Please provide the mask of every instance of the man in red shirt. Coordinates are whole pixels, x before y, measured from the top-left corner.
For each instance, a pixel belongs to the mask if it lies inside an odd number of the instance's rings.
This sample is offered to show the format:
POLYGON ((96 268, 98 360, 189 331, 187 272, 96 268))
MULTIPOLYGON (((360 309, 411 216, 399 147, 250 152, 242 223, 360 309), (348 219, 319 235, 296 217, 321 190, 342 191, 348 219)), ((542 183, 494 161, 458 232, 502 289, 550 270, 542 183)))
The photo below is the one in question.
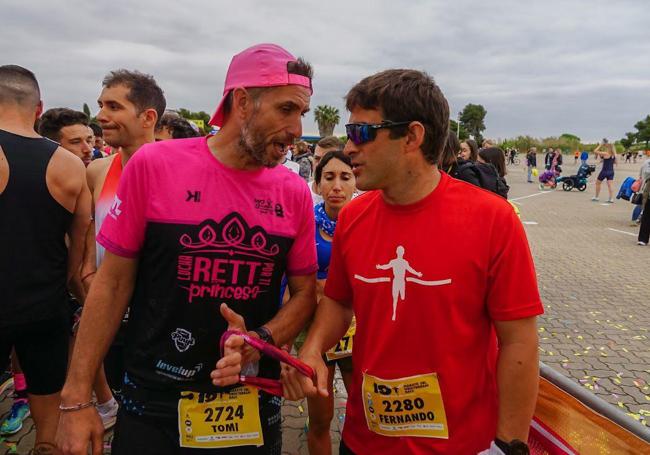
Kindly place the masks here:
POLYGON ((351 202, 339 215, 327 285, 300 357, 317 371, 316 384, 289 368, 284 374, 285 394, 290 398, 326 393, 326 369, 321 355, 344 335, 354 311, 357 321, 353 359, 353 386, 349 395, 340 454, 420 454, 527 453, 526 440, 536 401, 538 378, 538 347, 536 316, 543 312, 530 251, 522 225, 509 204, 496 195, 454 179, 439 170, 436 165, 447 136, 449 107, 439 88, 427 74, 412 70, 387 70, 364 79, 350 90, 345 100, 350 114, 345 152, 351 156, 358 189, 369 191, 351 202))

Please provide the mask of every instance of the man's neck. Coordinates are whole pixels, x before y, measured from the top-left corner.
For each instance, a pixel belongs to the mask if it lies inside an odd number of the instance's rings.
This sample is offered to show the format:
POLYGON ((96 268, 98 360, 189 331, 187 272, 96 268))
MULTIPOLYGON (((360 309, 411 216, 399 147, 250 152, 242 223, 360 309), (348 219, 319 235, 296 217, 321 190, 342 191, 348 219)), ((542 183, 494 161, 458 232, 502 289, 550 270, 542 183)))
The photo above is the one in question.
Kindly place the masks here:
POLYGON ((127 146, 119 147, 118 151, 122 158, 122 165, 125 166, 129 159, 145 144, 154 142, 155 138, 153 132, 127 146))
POLYGON ((431 193, 438 185, 441 179, 441 174, 437 167, 432 165, 428 165, 404 171, 400 178, 396 175, 392 182, 386 187, 382 189, 382 195, 385 201, 392 205, 409 205, 417 202, 423 199, 431 193))
POLYGON ((0 129, 20 136, 36 138, 41 136, 34 130, 34 122, 29 119, 14 112, 4 111, 0 110, 0 129))
POLYGON ((210 137, 207 142, 208 147, 211 152, 219 162, 228 167, 243 170, 259 170, 263 165, 252 161, 248 155, 241 150, 240 144, 240 135, 236 132, 224 128, 215 135, 210 137))

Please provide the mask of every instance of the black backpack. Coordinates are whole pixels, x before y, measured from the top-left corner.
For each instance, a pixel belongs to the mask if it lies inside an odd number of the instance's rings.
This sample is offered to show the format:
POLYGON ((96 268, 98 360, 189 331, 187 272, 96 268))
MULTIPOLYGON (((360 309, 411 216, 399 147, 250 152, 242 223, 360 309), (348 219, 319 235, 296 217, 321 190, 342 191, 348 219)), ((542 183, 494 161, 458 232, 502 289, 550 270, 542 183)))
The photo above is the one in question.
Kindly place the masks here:
POLYGON ((508 194, 509 188, 504 178, 499 175, 495 167, 489 163, 484 163, 467 161, 459 165, 454 176, 459 179, 475 185, 492 192, 506 199, 508 194))

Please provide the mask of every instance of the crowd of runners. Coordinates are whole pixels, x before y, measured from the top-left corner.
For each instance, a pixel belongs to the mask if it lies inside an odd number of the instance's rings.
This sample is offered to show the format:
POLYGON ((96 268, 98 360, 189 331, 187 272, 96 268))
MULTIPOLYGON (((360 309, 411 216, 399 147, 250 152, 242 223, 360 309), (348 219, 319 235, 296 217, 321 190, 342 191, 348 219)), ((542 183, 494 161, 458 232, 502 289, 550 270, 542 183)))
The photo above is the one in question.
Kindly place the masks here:
POLYGON ((310 454, 331 453, 329 429, 333 413, 333 376, 337 364, 349 395, 340 454, 524 454, 539 383, 536 317, 543 312, 525 230, 507 199, 504 153, 489 144, 459 143, 449 131, 449 106, 431 76, 416 70, 388 70, 363 78, 344 95, 350 116, 345 144, 334 137, 322 138, 314 150, 310 182, 283 166, 287 149, 302 136, 302 118, 310 108, 313 68, 277 45, 261 44, 233 56, 219 103, 209 123, 220 131, 203 137, 192 125, 166 111, 165 95, 152 76, 127 70, 110 71, 98 89, 98 128, 83 114, 63 107, 44 111, 37 79, 28 69, 12 65, 0 66, 0 360, 10 362, 16 391, 13 409, 0 431, 16 432, 30 411, 36 427, 35 454, 102 454, 104 430, 113 426, 112 454, 282 453, 281 401, 308 398, 310 454))

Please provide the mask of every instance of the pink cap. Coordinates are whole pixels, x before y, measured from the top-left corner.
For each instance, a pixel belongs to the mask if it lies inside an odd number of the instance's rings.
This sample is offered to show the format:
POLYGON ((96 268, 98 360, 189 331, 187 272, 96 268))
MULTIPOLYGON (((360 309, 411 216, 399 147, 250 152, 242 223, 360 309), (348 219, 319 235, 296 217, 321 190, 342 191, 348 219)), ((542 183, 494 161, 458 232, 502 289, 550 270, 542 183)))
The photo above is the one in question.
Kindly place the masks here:
POLYGON ((260 44, 251 47, 234 56, 231 61, 227 72, 223 96, 214 114, 209 122, 210 125, 223 126, 224 120, 223 108, 227 96, 230 91, 238 87, 268 87, 292 85, 298 85, 306 87, 312 92, 311 79, 305 76, 287 73, 287 63, 297 60, 294 56, 278 45, 272 44, 260 44))

